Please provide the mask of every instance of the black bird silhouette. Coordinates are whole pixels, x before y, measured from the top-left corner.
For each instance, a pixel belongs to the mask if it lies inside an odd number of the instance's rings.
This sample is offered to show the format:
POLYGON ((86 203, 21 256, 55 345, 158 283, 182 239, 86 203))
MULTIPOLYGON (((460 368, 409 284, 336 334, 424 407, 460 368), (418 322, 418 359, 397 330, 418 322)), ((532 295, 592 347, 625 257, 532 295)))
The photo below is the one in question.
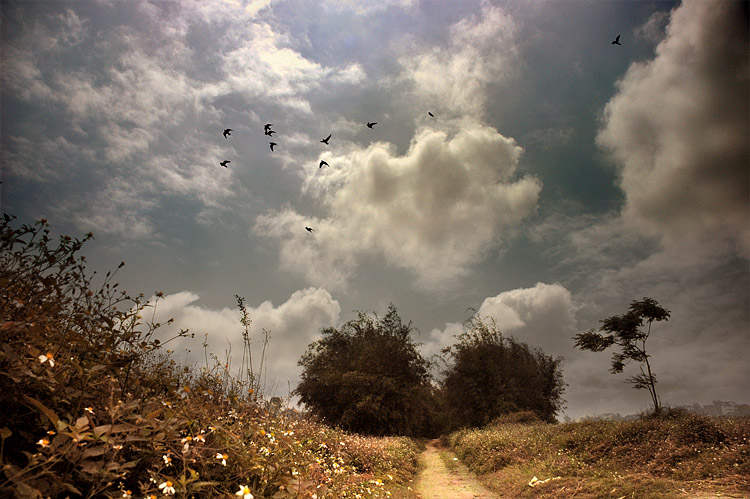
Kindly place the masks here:
POLYGON ((330 133, 326 138, 320 141, 321 143, 325 143, 327 145, 330 143, 328 142, 332 135, 330 133))
POLYGON ((223 133, 224 137, 226 138, 232 134, 230 132, 234 130, 227 128, 229 129, 225 129, 223 133))
POLYGON ((314 229, 313 229, 309 227, 305 227, 305 228, 307 231, 312 233, 313 231, 314 233, 314 229))
POLYGON ((264 125, 264 131, 266 131, 266 132, 274 125, 269 123, 264 125))
POLYGON ((225 161, 220 162, 220 165, 225 167, 226 169, 227 165, 232 161, 227 160, 223 160, 225 161))
POLYGON ((325 160, 321 160, 319 166, 319 168, 321 168, 325 165, 326 166, 330 166, 325 160))
POLYGON ((431 117, 434 117, 433 113, 428 111, 428 115, 431 117))
POLYGON ((265 135, 270 136, 271 136, 275 133, 277 133, 274 131, 269 129, 265 131, 265 135))
POLYGON ((617 35, 616 39, 612 42, 612 44, 621 45, 620 41, 619 43, 620 37, 622 35, 617 35))
POLYGON ((372 129, 377 123, 375 122, 368 122, 367 125, 367 127, 372 129))
POLYGON ((278 143, 272 142, 269 143, 271 151, 274 151, 274 146, 278 145, 276 144, 278 143))

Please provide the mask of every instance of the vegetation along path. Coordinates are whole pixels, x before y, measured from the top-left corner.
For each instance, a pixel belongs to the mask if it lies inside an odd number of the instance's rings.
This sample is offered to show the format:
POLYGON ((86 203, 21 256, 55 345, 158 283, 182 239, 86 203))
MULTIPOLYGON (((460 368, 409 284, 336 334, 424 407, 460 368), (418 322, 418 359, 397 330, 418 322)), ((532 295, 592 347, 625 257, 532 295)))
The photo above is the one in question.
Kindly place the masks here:
POLYGON ((426 449, 421 456, 421 469, 416 482, 416 491, 422 499, 492 499, 497 497, 479 483, 473 474, 461 463, 454 459, 454 455, 450 452, 437 447, 437 440, 428 442, 426 449))

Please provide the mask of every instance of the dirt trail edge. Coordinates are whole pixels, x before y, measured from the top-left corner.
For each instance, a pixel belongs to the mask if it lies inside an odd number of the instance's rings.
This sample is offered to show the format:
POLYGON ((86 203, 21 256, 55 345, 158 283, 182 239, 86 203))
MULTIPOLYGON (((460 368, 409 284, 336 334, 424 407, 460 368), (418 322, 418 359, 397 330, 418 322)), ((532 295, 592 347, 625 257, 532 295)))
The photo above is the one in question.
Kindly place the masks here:
POLYGON ((493 499, 497 497, 484 487, 466 467, 458 461, 453 461, 456 465, 453 470, 449 470, 440 454, 447 454, 452 461, 454 456, 451 452, 436 448, 437 439, 428 443, 425 450, 420 457, 422 469, 416 478, 416 491, 422 499, 493 499))

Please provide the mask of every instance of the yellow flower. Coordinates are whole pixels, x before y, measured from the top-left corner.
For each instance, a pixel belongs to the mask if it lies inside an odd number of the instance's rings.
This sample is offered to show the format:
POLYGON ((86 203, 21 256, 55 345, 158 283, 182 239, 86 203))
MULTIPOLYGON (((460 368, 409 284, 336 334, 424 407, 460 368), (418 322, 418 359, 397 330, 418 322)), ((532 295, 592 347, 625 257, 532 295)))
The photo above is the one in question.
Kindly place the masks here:
POLYGON ((235 495, 240 496, 244 499, 254 499, 254 497, 251 492, 249 487, 246 485, 240 485, 240 490, 235 493, 235 495))
POLYGON ((45 362, 49 362, 50 366, 50 367, 54 367, 55 363, 53 355, 51 352, 49 352, 43 355, 39 355, 38 359, 43 365, 45 362))
POLYGON ((173 486, 171 481, 166 481, 159 485, 158 488, 163 490, 164 495, 174 495, 176 492, 174 487, 173 486))

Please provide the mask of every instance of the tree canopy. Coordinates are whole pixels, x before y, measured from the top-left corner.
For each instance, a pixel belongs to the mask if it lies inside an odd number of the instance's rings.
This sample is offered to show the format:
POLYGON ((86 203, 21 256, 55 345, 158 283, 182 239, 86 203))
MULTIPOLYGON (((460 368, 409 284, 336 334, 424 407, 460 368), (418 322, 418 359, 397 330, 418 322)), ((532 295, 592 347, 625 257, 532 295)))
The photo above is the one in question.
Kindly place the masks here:
POLYGON ((576 347, 583 350, 590 350, 596 352, 602 351, 616 344, 621 350, 613 353, 610 372, 614 374, 623 372, 625 366, 632 360, 640 363, 640 374, 627 379, 637 389, 647 389, 652 399, 655 414, 660 411, 660 401, 655 386, 657 380, 652 371, 645 345, 651 333, 651 326, 654 321, 665 321, 669 319, 671 313, 659 305, 657 301, 651 298, 645 297, 640 301, 633 301, 626 314, 612 316, 601 321, 602 325, 599 329, 602 333, 592 330, 581 332, 574 337, 576 347), (647 328, 643 330, 644 320, 647 324, 647 328))
POLYGON ((331 424, 338 425, 349 431, 377 435, 399 434, 414 435, 423 433, 429 423, 429 408, 431 387, 427 361, 421 356, 411 338, 412 326, 403 323, 392 303, 383 319, 360 312, 357 319, 348 322, 338 329, 333 327, 322 330, 322 338, 310 345, 298 363, 304 369, 295 392, 311 412, 331 424))
POLYGON ((543 420, 552 422, 564 403, 562 396, 565 385, 562 378, 562 358, 555 358, 545 355, 541 349, 532 347, 512 337, 504 337, 493 321, 488 323, 478 318, 469 321, 469 330, 457 337, 458 343, 443 350, 452 362, 444 373, 443 394, 452 426, 483 426, 501 415, 522 411, 532 411, 543 420))

